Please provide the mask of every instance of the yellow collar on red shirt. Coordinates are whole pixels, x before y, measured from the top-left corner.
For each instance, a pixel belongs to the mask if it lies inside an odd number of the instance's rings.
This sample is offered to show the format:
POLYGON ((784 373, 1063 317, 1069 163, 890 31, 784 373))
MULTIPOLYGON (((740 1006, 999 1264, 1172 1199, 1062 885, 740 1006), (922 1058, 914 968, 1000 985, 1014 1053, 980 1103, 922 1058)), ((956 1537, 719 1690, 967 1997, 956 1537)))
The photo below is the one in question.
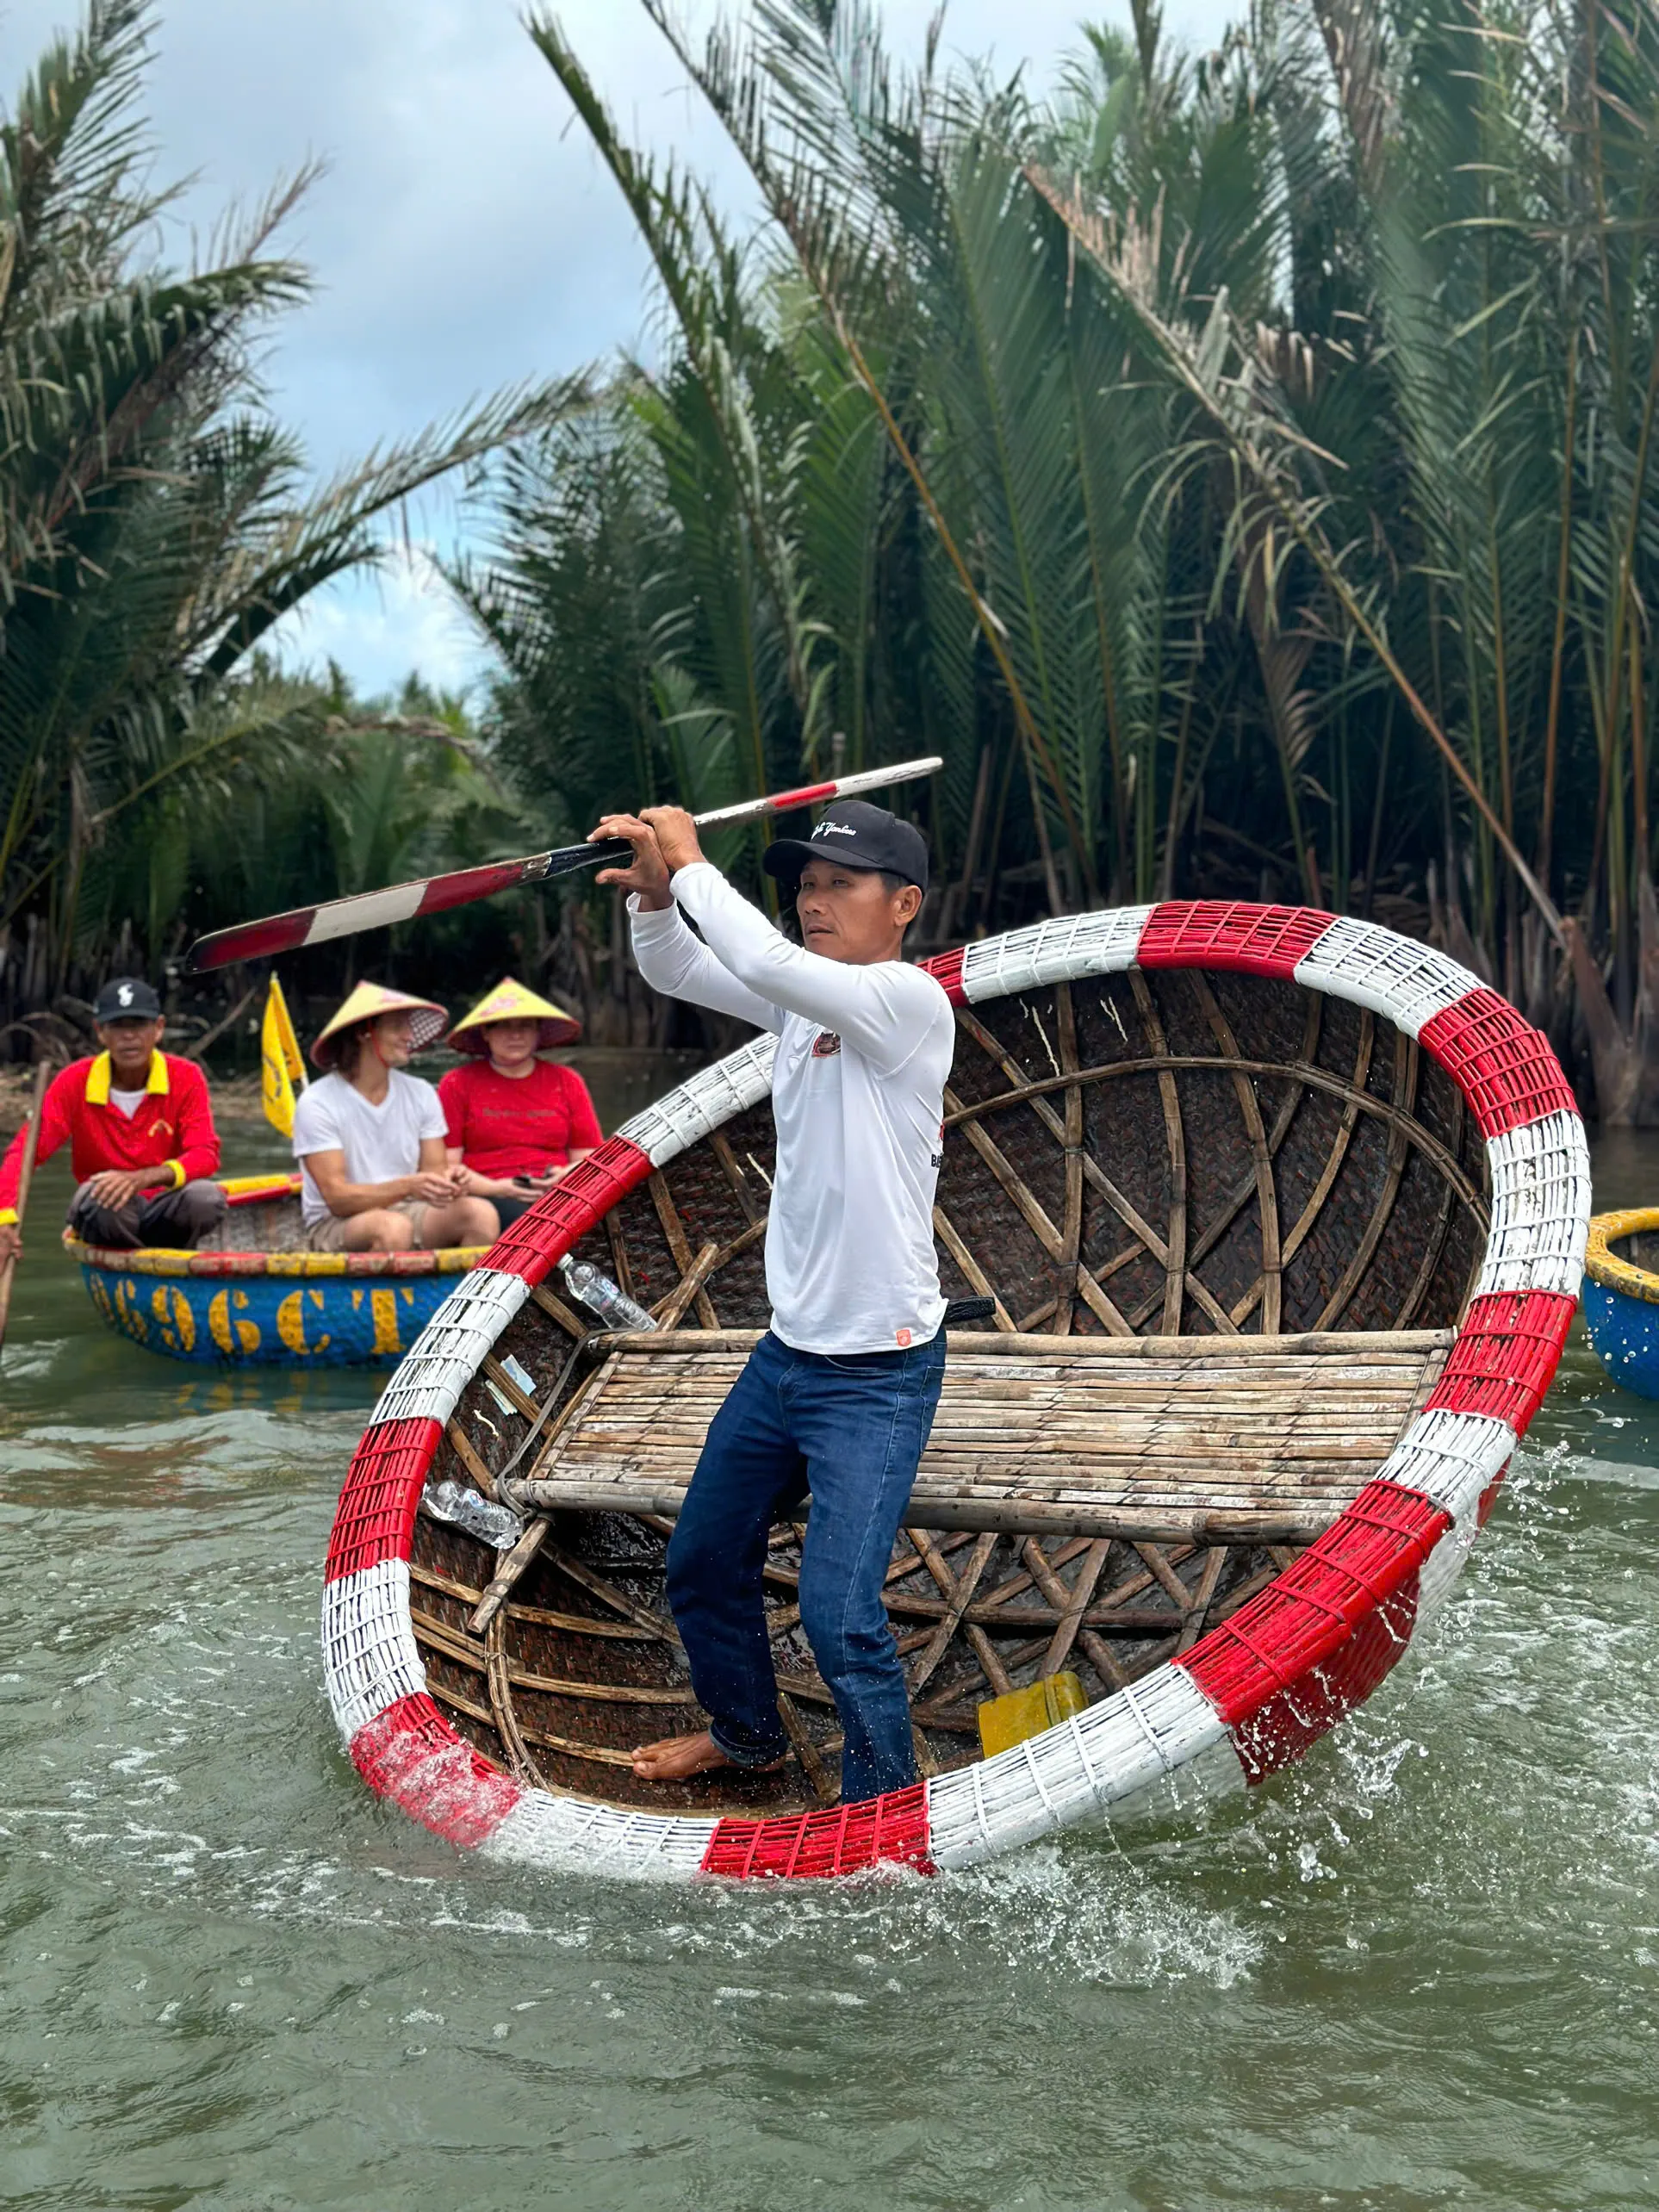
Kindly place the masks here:
MULTIPOLYGON (((89 1070, 84 1097, 88 1104, 109 1105, 110 1098, 113 1070, 110 1054, 106 1051, 96 1056, 89 1070)), ((144 1088, 148 1094, 167 1095, 171 1090, 165 1056, 158 1051, 152 1051, 147 1078, 144 1088)))

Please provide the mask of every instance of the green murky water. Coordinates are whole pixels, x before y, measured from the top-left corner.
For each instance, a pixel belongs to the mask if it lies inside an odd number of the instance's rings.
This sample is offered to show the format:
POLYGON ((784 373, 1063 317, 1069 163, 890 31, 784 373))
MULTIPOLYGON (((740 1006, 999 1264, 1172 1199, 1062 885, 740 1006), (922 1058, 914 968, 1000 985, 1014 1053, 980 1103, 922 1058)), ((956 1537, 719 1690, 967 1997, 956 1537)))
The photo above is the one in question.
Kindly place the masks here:
MULTIPOLYGON (((45 1232, 67 1186, 46 1174, 0 1388, 0 2203, 9 2207, 500 2212, 541 2205, 616 2212, 1143 2208, 1627 2208, 1659 2204, 1659 1409, 1613 1392, 1576 1344, 1454 1601, 1376 1698, 1299 1769, 1221 1812, 1202 1833, 1076 1836, 961 1877, 810 1890, 636 1889, 544 1879, 462 1861, 366 1795, 338 1748, 321 1696, 315 1627, 320 1565, 338 1482, 376 1384, 351 1375, 204 1381, 104 1334, 45 1232)), ((1602 1205, 1659 1194, 1659 1142, 1630 1140, 1597 1156, 1602 1205)), ((269 1160, 268 1140, 233 1144, 230 1165, 269 1160)))

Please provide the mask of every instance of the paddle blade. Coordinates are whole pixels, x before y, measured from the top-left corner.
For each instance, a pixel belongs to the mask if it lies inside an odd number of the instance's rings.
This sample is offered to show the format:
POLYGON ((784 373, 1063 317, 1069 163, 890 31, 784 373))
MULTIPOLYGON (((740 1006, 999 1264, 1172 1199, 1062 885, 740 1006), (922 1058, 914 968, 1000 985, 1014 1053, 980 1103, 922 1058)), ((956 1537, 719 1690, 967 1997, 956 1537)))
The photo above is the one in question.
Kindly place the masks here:
MULTIPOLYGON (((469 869, 297 910, 210 934, 195 942, 185 957, 184 972, 194 975, 250 959, 262 958, 466 904, 498 892, 627 857, 632 849, 623 841, 601 841, 469 869)), ((699 828, 732 825, 930 775, 944 765, 939 755, 869 770, 693 816, 699 828)))
POLYGON ((185 972, 198 973, 243 960, 268 957, 301 947, 405 921, 417 915, 482 898, 525 880, 526 862, 520 861, 470 869, 295 910, 215 932, 196 941, 185 957, 185 972))
POLYGON ((627 845, 607 840, 470 868, 289 911, 214 932, 195 941, 185 956, 184 972, 196 975, 247 960, 260 959, 470 903, 505 891, 624 855, 627 845))

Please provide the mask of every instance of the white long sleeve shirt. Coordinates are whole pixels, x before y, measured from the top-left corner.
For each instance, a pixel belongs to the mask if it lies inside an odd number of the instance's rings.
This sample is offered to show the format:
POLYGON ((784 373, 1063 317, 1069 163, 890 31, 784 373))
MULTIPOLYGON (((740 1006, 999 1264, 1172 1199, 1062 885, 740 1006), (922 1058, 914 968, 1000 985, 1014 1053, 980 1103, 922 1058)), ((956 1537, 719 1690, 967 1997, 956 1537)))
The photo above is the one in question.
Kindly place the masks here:
POLYGON ((898 960, 857 966, 829 960, 791 943, 706 861, 677 871, 670 885, 679 906, 645 912, 631 898, 633 949, 640 973, 652 988, 771 1030, 779 1036, 772 1094, 777 1134, 776 1169, 765 1247, 773 1331, 792 1348, 817 1354, 852 1354, 904 1348, 931 1339, 944 1316, 931 1218, 941 1158, 943 1091, 953 1059, 955 1021, 947 995, 934 977, 898 960), (680 905, 698 922, 702 941, 686 925, 680 905))

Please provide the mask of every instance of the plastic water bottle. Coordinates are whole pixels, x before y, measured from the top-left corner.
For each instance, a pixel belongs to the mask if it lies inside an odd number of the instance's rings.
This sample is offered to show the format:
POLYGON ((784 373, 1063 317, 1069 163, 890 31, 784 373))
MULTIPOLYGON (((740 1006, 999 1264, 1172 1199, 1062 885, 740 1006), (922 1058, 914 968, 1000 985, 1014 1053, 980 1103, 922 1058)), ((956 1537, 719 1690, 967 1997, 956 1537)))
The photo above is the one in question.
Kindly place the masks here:
POLYGON ((512 1548, 524 1532, 524 1521, 505 1505, 482 1497, 476 1490, 450 1480, 425 1486, 422 1502, 428 1512, 438 1519, 452 1524, 500 1551, 512 1548))
POLYGON ((620 1330, 654 1330, 658 1327, 653 1316, 624 1292, 619 1286, 591 1263, 567 1258, 560 1263, 560 1272, 570 1293, 608 1328, 620 1330))

